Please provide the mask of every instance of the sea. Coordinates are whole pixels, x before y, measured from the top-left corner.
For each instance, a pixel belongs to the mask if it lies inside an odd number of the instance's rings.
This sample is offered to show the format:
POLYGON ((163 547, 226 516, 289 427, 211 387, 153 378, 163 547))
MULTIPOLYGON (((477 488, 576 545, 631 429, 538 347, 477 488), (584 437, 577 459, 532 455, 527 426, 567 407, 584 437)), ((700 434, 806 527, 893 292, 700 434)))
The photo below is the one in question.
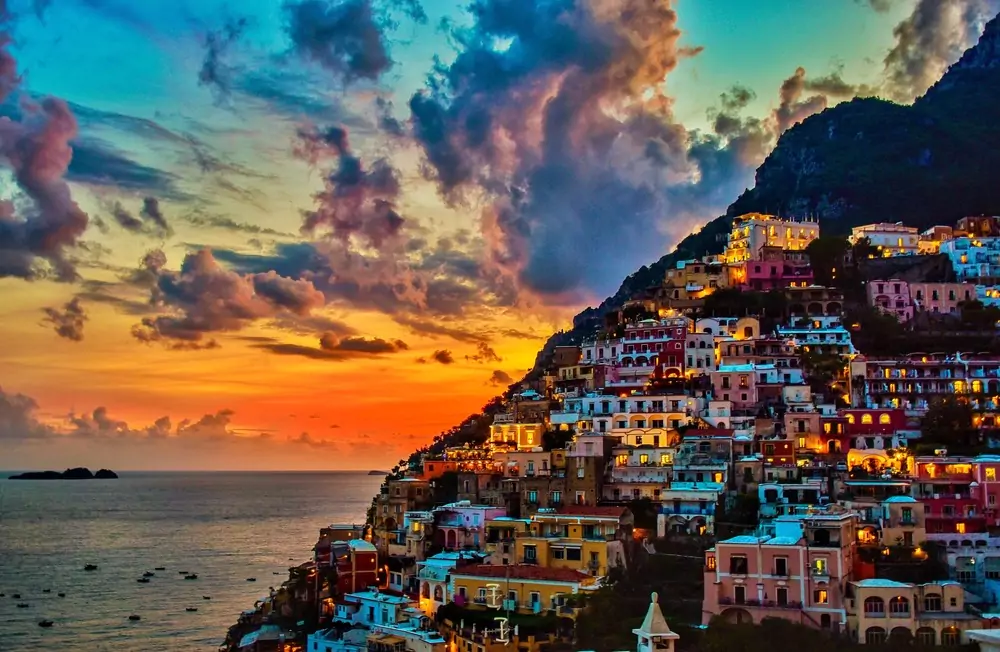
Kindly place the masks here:
POLYGON ((216 650, 240 614, 287 578, 289 567, 310 559, 319 528, 334 523, 362 523, 383 478, 363 472, 177 473, 120 473, 119 480, 51 481, 0 481, 0 594, 0 652, 70 651, 176 652, 216 650), (136 581, 146 570, 156 574, 147 585, 136 581), (50 629, 37 625, 43 618, 55 622, 50 629), (198 580, 185 580, 182 571, 198 574, 198 580), (86 564, 98 565, 97 571, 84 571, 86 564), (127 619, 132 614, 142 616, 136 623, 127 619), (19 601, 31 606, 18 609, 19 601))

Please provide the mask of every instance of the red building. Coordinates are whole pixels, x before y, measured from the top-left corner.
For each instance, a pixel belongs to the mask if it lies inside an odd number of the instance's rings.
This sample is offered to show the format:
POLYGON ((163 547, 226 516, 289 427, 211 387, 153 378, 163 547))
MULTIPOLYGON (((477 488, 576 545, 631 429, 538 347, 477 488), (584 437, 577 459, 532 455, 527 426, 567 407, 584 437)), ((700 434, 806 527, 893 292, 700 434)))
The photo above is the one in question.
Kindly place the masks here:
POLYGON ((661 366, 666 376, 682 376, 684 371, 685 337, 688 322, 684 317, 658 320, 644 320, 626 326, 619 357, 620 367, 652 367, 661 366))
POLYGON ((987 518, 981 506, 978 483, 975 478, 975 463, 969 459, 934 457, 921 457, 915 459, 915 478, 913 484, 914 497, 924 505, 927 534, 939 534, 952 533, 959 534, 987 532, 987 518))
POLYGON ((811 286, 813 282, 813 273, 808 261, 796 256, 789 256, 788 254, 798 254, 802 252, 784 252, 779 249, 775 252, 773 247, 765 247, 762 251, 762 259, 744 261, 738 268, 736 276, 741 282, 739 287, 745 290, 764 291, 777 290, 792 287, 804 287, 811 286))
POLYGON ((365 590, 369 587, 378 585, 378 556, 376 547, 367 541, 359 540, 353 540, 344 542, 332 542, 331 547, 331 552, 337 572, 336 590, 338 595, 365 590))
POLYGON ((893 439, 898 431, 906 430, 909 424, 904 409, 874 408, 876 409, 847 409, 839 411, 839 416, 845 420, 844 444, 846 448, 865 449, 885 449, 893 447, 893 439))

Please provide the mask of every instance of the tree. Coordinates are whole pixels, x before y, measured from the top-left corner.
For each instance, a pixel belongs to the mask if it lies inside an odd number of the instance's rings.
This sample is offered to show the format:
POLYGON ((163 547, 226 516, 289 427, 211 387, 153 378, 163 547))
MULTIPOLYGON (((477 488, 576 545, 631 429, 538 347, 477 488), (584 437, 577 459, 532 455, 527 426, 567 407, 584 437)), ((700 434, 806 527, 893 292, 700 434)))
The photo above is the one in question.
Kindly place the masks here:
POLYGON ((564 449, 573 439, 574 433, 569 430, 565 431, 557 430, 546 430, 543 434, 541 439, 543 450, 547 452, 554 450, 564 449))
POLYGON ((962 451, 977 447, 980 443, 979 432, 973 424, 974 411, 968 400, 960 396, 946 396, 933 401, 922 420, 922 444, 948 448, 954 451, 962 451))
POLYGON ((844 267, 845 256, 850 246, 847 240, 840 236, 822 236, 810 242, 805 251, 809 256, 815 284, 826 286, 836 285, 834 281, 839 271, 844 267))

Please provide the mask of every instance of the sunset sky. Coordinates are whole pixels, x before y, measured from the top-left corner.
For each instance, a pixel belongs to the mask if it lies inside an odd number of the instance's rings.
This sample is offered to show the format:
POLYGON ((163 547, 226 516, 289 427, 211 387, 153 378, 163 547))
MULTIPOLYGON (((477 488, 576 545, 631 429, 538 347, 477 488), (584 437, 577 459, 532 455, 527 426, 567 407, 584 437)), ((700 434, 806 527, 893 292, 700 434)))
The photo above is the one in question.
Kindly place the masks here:
POLYGON ((614 292, 624 276, 665 253, 683 236, 720 213, 744 189, 781 131, 823 108, 862 94, 912 102, 977 37, 996 0, 422 0, 96 0, 8 0, 3 23, 8 38, 0 62, 0 443, 0 468, 229 469, 383 469, 475 410, 527 370, 545 338, 583 308, 614 292))

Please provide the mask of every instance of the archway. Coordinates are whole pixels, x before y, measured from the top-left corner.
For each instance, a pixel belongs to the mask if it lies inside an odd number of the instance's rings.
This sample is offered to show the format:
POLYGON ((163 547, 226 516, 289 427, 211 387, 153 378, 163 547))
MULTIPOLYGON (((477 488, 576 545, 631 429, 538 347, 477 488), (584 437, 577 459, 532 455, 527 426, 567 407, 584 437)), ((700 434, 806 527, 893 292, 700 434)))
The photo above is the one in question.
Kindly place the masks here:
POLYGON ((456 547, 456 543, 457 539, 456 534, 454 530, 447 530, 446 533, 445 543, 445 547, 451 549, 456 547))
POLYGON ((430 585, 426 582, 422 582, 421 587, 420 594, 422 599, 430 599, 430 585))
POLYGON ((721 618, 726 622, 736 624, 753 624, 753 619, 751 615, 747 610, 740 608, 728 608, 720 614, 721 618))
POLYGON ((433 593, 435 602, 443 602, 443 591, 440 585, 435 585, 433 593))

